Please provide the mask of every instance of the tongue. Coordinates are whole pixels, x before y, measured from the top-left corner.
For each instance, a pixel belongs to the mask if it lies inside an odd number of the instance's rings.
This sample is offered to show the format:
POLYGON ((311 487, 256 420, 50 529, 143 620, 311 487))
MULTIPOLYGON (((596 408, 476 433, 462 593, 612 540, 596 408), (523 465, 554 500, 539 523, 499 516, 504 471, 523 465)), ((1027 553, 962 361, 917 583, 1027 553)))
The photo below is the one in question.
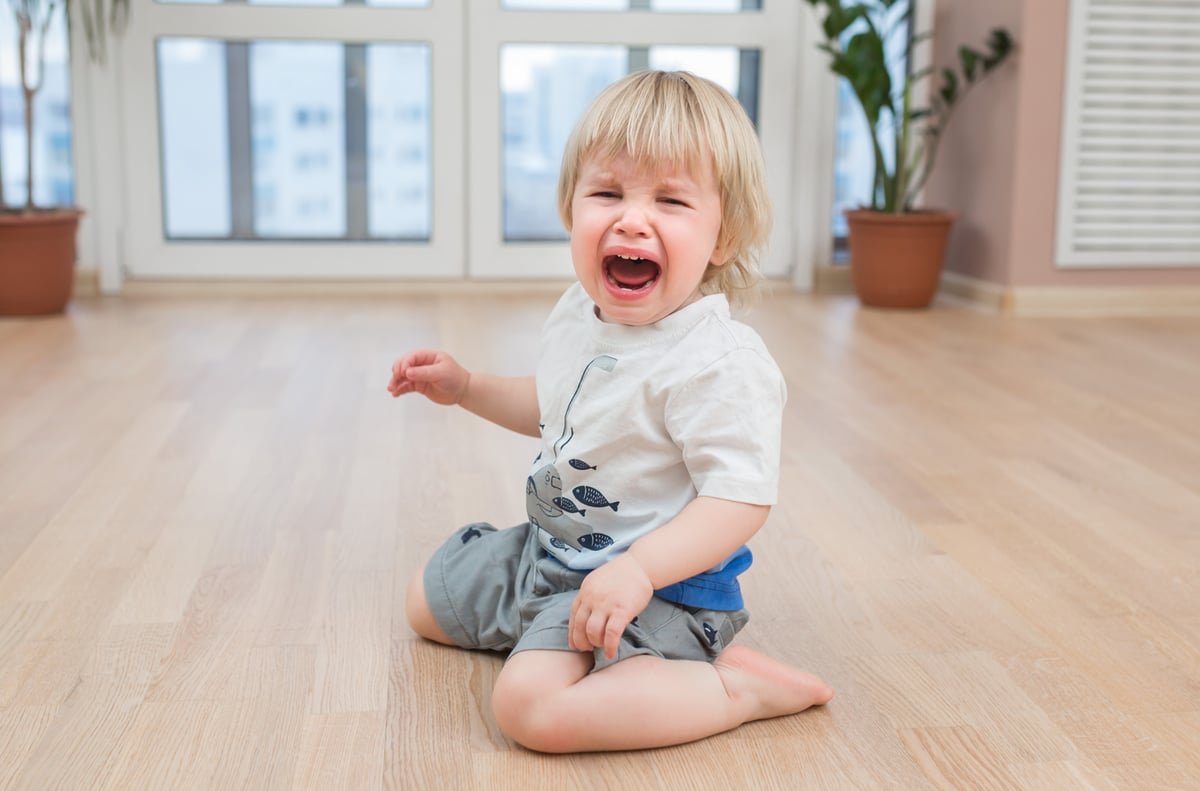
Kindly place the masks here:
POLYGON ((618 257, 613 257, 609 264, 609 272, 612 278, 623 288, 635 289, 643 287, 657 276, 659 269, 658 265, 650 261, 643 259, 632 260, 618 257))

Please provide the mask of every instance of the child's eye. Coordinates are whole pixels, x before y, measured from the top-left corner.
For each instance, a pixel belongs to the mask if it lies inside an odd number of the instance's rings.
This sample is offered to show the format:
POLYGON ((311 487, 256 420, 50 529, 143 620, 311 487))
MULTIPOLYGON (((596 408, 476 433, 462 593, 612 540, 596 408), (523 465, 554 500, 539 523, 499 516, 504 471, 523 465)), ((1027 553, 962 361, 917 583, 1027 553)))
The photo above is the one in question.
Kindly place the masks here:
POLYGON ((665 203, 672 205, 687 207, 688 205, 686 202, 676 198, 665 197, 660 200, 665 203))
POLYGON ((618 198, 619 194, 613 191, 609 190, 600 190, 593 193, 592 194, 593 197, 609 198, 618 198))

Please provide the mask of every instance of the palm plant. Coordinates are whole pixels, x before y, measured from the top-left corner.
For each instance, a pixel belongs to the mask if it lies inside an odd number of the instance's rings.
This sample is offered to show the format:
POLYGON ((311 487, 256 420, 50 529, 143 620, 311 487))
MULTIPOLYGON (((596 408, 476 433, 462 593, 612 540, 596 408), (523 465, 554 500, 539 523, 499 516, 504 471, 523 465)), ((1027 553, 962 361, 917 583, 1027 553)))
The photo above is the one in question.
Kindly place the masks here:
MULTIPOLYGON (((26 193, 25 213, 34 211, 33 192, 34 174, 33 159, 34 99, 43 84, 45 66, 45 43, 49 26, 58 14, 65 13, 69 27, 74 22, 82 24, 88 46, 89 57, 95 62, 104 63, 109 32, 119 33, 124 28, 129 12, 129 0, 8 0, 17 25, 19 71, 24 102, 26 193)), ((0 207, 5 204, 0 180, 0 207)))
POLYGON ((908 37, 908 44, 899 52, 890 44, 912 19, 911 3, 901 0, 806 0, 813 8, 826 10, 821 20, 825 41, 819 47, 830 55, 830 68, 834 73, 846 78, 864 113, 871 136, 874 156, 874 173, 871 210, 892 213, 910 212, 935 163, 940 140, 956 106, 968 91, 1003 62, 1015 49, 1010 33, 1000 27, 992 30, 984 52, 965 46, 959 47, 956 68, 912 70, 912 47, 929 37, 928 32, 908 37), (936 75, 939 83, 931 92, 928 106, 913 108, 913 86, 936 75), (894 82, 890 64, 903 59, 903 78, 894 82), (885 135, 891 137, 893 155, 889 161, 884 148, 885 135))

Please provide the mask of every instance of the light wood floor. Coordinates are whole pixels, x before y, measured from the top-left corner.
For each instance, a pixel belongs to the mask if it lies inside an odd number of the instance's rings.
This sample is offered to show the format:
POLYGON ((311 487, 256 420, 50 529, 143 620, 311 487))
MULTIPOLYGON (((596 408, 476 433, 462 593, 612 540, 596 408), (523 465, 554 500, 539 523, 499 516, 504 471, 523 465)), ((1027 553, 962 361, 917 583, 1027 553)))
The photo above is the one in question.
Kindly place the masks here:
POLYGON ((790 386, 781 502, 753 544, 758 560, 744 583, 754 618, 740 640, 820 674, 838 690, 830 706, 674 749, 607 756, 544 757, 517 748, 497 731, 488 700, 501 659, 424 644, 406 626, 401 609, 405 579, 454 526, 483 517, 505 525, 520 520, 531 441, 415 398, 392 401, 384 391, 391 359, 412 346, 444 345, 468 364, 500 373, 529 373, 536 334, 551 297, 423 296, 380 299, 230 298, 78 301, 64 319, 0 320, 0 789, 718 788, 1193 789, 1200 785, 1200 320, 1008 320, 946 307, 915 315, 862 312, 851 299, 777 296, 751 316, 780 361, 790 386))

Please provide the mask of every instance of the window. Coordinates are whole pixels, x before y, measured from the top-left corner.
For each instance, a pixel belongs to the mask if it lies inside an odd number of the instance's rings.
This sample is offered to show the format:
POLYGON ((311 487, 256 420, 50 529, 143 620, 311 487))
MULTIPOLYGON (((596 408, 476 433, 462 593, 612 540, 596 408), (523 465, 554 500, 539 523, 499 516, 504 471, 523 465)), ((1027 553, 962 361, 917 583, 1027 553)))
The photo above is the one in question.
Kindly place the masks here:
POLYGON ((719 83, 740 100, 753 120, 757 115, 758 51, 722 46, 654 46, 642 48, 602 45, 543 45, 509 44, 501 48, 504 240, 509 241, 566 240, 558 214, 556 192, 562 152, 575 122, 588 103, 608 84, 639 68, 686 69, 719 83))
MULTIPOLYGON (((61 14, 56 14, 47 36, 45 77, 34 103, 34 201, 39 206, 70 205, 74 202, 74 188, 67 37, 61 14)), ((0 174, 3 202, 10 206, 21 206, 27 201, 24 114, 24 99, 20 82, 16 25, 6 3, 0 10, 0 174)))
POLYGON ((165 235, 172 239, 425 239, 430 234, 430 210, 429 46, 425 44, 345 44, 340 42, 234 41, 165 37, 158 40, 165 235), (350 211, 350 204, 360 197, 367 215, 350 211), (374 189, 375 183, 400 185, 400 190, 374 189))
MULTIPOLYGON (((870 133, 863 113, 847 81, 839 79, 834 178, 833 233, 835 240, 835 251, 844 252, 847 228, 842 211, 870 204, 874 161, 870 133)), ((904 53, 909 33, 908 25, 900 25, 896 32, 896 39, 891 42, 892 52, 904 53)), ((893 85, 898 85, 907 66, 906 58, 901 57, 894 60, 892 70, 893 85)), ((884 135, 881 141, 885 158, 893 157, 890 135, 884 135)), ((909 5, 909 0, 898 0, 895 13, 904 15, 909 5)), ((853 36, 860 26, 853 26, 844 34, 843 43, 853 36)))

